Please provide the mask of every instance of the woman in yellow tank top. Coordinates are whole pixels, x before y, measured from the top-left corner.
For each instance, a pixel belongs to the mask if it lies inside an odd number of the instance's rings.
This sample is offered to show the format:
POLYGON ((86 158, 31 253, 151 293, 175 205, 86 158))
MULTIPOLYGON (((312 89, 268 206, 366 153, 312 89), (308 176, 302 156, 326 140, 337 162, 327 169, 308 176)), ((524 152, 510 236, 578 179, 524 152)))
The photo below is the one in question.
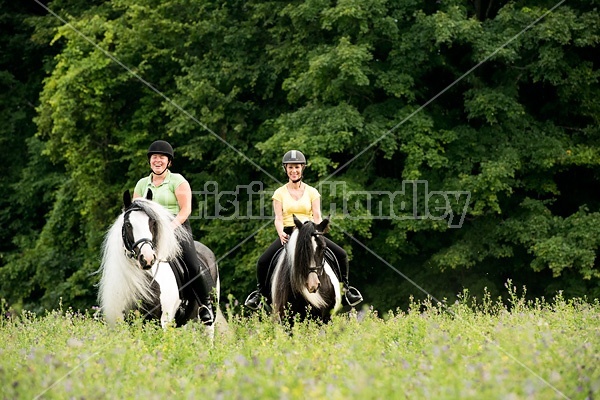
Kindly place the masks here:
MULTIPOLYGON (((309 220, 318 224, 322 221, 320 199, 320 195, 317 189, 307 184, 302 181, 304 168, 306 167, 306 158, 300 151, 290 150, 283 156, 282 165, 288 177, 288 182, 276 190, 272 196, 275 218, 274 222, 278 237, 267 249, 259 259, 257 265, 257 289, 249 295, 245 302, 246 306, 252 309, 257 309, 261 301, 261 295, 266 296, 264 289, 267 283, 270 263, 277 252, 287 241, 294 228, 293 214, 303 222, 309 220)), ((340 266, 339 274, 344 285, 345 298, 349 305, 354 306, 362 301, 362 296, 358 290, 348 285, 348 260, 346 252, 339 246, 325 237, 327 247, 335 254, 340 266)))

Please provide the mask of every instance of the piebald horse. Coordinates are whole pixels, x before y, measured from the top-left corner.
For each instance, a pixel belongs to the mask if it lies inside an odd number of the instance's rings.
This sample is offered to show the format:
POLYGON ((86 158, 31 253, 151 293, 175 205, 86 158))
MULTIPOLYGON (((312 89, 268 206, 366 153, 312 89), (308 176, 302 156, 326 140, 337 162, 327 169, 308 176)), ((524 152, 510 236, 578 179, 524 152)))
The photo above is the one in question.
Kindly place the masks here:
POLYGON ((339 279, 325 256, 326 250, 326 243, 323 236, 329 229, 329 220, 325 219, 318 225, 310 221, 303 223, 294 215, 295 228, 279 257, 272 275, 270 285, 270 302, 274 313, 281 318, 287 317, 291 321, 297 316, 303 319, 308 317, 326 322, 342 307, 342 299, 339 279))
MULTIPOLYGON (((125 318, 129 312, 137 310, 148 319, 159 319, 163 328, 172 325, 181 326, 192 320, 198 320, 198 304, 182 277, 186 275, 176 259, 182 250, 178 242, 189 233, 182 228, 174 229, 171 223, 173 215, 158 203, 151 201, 151 191, 148 198, 138 198, 132 201, 128 191, 123 195, 124 209, 107 232, 103 245, 98 298, 106 321, 111 325, 125 318)), ((220 283, 217 263, 214 253, 205 245, 195 241, 197 254, 201 261, 207 265, 216 284, 213 290, 214 296, 215 322, 226 322, 219 308, 220 283)), ((207 327, 210 337, 214 337, 214 324, 207 327)))

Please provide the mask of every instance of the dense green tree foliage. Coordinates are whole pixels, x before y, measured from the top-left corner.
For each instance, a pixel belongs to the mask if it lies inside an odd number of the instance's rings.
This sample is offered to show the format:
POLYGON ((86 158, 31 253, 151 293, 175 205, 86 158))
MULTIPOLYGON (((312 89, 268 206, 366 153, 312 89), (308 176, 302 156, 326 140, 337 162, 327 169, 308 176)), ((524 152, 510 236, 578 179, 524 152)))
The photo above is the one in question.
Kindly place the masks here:
POLYGON ((195 195, 192 223, 196 236, 215 251, 220 260, 223 291, 241 299, 254 283, 255 259, 275 236, 270 217, 270 196, 263 204, 248 196, 247 190, 272 190, 284 179, 279 158, 289 148, 299 148, 310 158, 305 180, 322 190, 324 213, 333 217, 332 237, 351 253, 351 278, 375 307, 384 309, 405 305, 410 295, 451 298, 463 288, 500 294, 506 279, 527 286, 529 295, 600 296, 598 254, 600 240, 599 69, 600 14, 598 1, 461 1, 311 0, 302 2, 178 0, 119 0, 88 2, 57 0, 48 4, 49 9, 2 4, 7 10, 2 23, 15 33, 3 39, 0 82, 6 89, 1 97, 3 122, 0 135, 10 167, 3 177, 9 195, 3 198, 0 292, 10 303, 27 308, 54 308, 60 300, 81 308, 94 305, 96 275, 103 234, 119 212, 121 194, 147 172, 145 149, 154 139, 168 139, 176 149, 175 170, 190 179, 195 195))

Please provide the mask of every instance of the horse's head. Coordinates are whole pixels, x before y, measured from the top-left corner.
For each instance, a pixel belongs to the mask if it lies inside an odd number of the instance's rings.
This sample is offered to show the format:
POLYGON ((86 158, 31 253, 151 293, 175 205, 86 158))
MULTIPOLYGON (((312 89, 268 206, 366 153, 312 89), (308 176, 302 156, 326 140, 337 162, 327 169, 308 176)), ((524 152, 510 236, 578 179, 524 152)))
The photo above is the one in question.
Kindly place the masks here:
POLYGON ((122 237, 127 256, 136 261, 139 267, 143 269, 150 269, 157 259, 155 249, 158 236, 157 223, 156 218, 153 214, 152 209, 148 207, 144 200, 137 200, 132 202, 129 196, 129 192, 124 193, 124 204, 126 208, 123 214, 122 237))
POLYGON ((295 243, 295 250, 294 263, 292 277, 293 285, 297 288, 304 286, 311 293, 317 292, 321 284, 320 280, 324 272, 326 242, 323 236, 328 230, 329 226, 329 219, 325 219, 318 225, 310 221, 303 223, 294 215, 293 218, 298 231, 295 243))

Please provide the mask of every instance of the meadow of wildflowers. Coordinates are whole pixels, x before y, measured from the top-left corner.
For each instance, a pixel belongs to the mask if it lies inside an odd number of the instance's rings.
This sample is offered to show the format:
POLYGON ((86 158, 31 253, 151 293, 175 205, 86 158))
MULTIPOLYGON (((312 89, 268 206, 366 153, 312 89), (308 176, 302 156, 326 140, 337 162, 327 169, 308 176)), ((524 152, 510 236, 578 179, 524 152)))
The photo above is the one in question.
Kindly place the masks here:
POLYGON ((164 330, 157 325, 137 319, 111 328, 95 315, 59 309, 42 316, 27 314, 3 318, 0 323, 0 398, 87 399, 119 398, 124 399, 204 398, 219 399, 379 399, 383 398, 432 399, 591 399, 600 397, 600 305, 597 301, 565 300, 560 295, 550 301, 528 301, 513 294, 508 301, 469 298, 466 293, 456 304, 413 303, 409 310, 390 312, 382 316, 368 310, 339 315, 325 327, 314 322, 298 322, 291 328, 274 323, 266 314, 242 315, 227 306, 228 324, 220 327, 212 344, 198 324, 164 330))

